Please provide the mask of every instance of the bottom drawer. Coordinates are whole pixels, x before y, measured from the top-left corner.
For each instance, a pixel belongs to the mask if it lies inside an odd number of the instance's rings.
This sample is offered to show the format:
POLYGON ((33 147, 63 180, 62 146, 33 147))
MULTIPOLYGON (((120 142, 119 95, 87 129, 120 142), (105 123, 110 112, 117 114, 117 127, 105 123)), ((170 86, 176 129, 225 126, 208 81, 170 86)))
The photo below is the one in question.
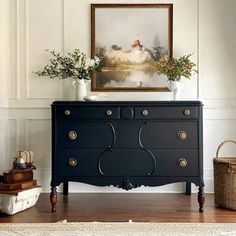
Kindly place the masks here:
POLYGON ((135 176, 148 176, 148 175, 161 177, 188 176, 198 176, 199 172, 198 150, 192 149, 155 149, 145 150, 141 149, 124 149, 102 150, 101 149, 91 150, 86 149, 82 150, 62 150, 61 149, 56 161, 56 175, 59 176, 135 176))

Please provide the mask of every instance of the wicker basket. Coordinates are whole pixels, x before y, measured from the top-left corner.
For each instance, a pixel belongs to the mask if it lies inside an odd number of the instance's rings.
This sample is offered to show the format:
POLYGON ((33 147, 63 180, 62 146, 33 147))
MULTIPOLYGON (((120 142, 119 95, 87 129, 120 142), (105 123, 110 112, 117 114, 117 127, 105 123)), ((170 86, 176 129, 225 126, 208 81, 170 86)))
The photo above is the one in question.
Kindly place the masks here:
POLYGON ((221 148, 225 143, 232 143, 236 144, 236 140, 226 140, 219 145, 217 149, 216 156, 213 160, 214 170, 214 182, 215 198, 215 202, 216 206, 217 206, 234 210, 236 210, 236 157, 226 157, 222 158, 221 156, 219 159, 218 155, 221 148))

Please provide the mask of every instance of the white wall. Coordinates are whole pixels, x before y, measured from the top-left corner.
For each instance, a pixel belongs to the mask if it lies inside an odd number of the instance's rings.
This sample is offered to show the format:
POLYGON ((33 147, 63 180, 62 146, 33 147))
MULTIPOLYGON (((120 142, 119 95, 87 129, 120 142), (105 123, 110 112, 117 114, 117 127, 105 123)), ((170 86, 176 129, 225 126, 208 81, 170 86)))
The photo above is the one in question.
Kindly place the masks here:
MULTIPOLYGON (((74 96, 74 91, 70 81, 61 81, 38 78, 31 72, 39 69, 48 62, 48 54, 43 50, 47 48, 65 52, 78 48, 90 55, 90 4, 102 2, 112 3, 142 3, 146 1, 140 0, 133 1, 117 0, 104 1, 78 0, 9 0, 10 16, 9 15, 10 27, 10 63, 8 85, 9 83, 9 153, 6 163, 10 163, 17 149, 32 149, 35 153, 35 163, 37 167, 36 175, 42 184, 45 191, 49 191, 50 177, 50 160, 51 156, 50 143, 50 103, 57 99, 71 100, 74 96)), ((234 23, 236 19, 236 7, 235 0, 171 0, 167 2, 174 3, 174 28, 173 32, 174 42, 174 57, 193 52, 193 58, 199 69, 199 74, 190 81, 186 81, 182 99, 201 99, 204 103, 204 169, 206 188, 207 193, 213 191, 212 159, 215 154, 217 146, 222 140, 236 137, 236 114, 235 103, 236 99, 235 92, 236 81, 234 75, 236 47, 235 48, 236 34, 234 23)), ((171 99, 171 93, 148 92, 144 93, 136 92, 128 93, 122 92, 110 93, 108 93, 109 100, 166 100, 171 99)), ((72 191, 123 191, 113 188, 102 188, 83 184, 73 183, 72 191)), ((183 191, 184 184, 174 184, 165 186, 152 188, 140 188, 134 191, 183 191)), ((229 153, 235 153, 236 148, 228 145, 224 149, 229 153)), ((147 3, 166 3, 166 1, 156 0, 147 3)))
MULTIPOLYGON (((204 167, 206 180, 207 187, 206 190, 211 192, 213 189, 212 180, 213 176, 212 169, 212 158, 215 154, 217 147, 223 140, 236 138, 236 91, 235 93, 236 83, 234 70, 236 63, 236 49, 235 45, 236 39, 236 35, 234 23, 236 19, 236 5, 234 0, 228 0, 224 1, 216 0, 199 0, 199 32, 198 36, 199 52, 199 77, 201 82, 200 91, 201 96, 205 105, 204 114, 204 167)), ((223 156, 235 156, 236 152, 236 147, 231 144, 227 144, 219 154, 223 156)))
POLYGON ((8 40, 9 36, 9 29, 8 25, 9 21, 9 9, 8 5, 7 0, 4 0, 0 1, 0 16, 1 14, 0 21, 0 66, 0 158, 0 171, 3 171, 7 166, 7 142, 6 144, 7 130, 8 114, 7 109, 8 104, 7 93, 7 82, 9 78, 8 74, 9 70, 9 44, 8 40))

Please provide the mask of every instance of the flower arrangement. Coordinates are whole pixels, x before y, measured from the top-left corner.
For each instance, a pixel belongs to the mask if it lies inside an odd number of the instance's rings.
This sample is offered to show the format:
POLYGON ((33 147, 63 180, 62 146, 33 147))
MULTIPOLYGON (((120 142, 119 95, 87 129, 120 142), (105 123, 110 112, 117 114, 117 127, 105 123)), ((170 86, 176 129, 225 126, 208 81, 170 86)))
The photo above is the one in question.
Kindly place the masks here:
POLYGON ((65 56, 63 56, 59 53, 54 52, 56 51, 51 51, 47 50, 54 58, 50 60, 50 64, 45 66, 42 71, 33 72, 39 76, 49 76, 50 78, 54 78, 56 77, 60 79, 72 78, 76 80, 81 80, 83 79, 88 80, 92 79, 94 73, 100 70, 100 65, 99 67, 100 59, 96 56, 92 59, 87 58, 86 54, 82 53, 79 49, 75 49, 73 52, 69 53, 65 56))
POLYGON ((164 57, 159 60, 155 65, 155 71, 158 75, 162 75, 161 74, 167 75, 169 81, 178 81, 183 77, 190 79, 193 73, 197 73, 197 71, 194 67, 197 65, 194 63, 189 59, 192 55, 193 54, 187 54, 189 55, 185 55, 178 58, 174 58, 164 57))

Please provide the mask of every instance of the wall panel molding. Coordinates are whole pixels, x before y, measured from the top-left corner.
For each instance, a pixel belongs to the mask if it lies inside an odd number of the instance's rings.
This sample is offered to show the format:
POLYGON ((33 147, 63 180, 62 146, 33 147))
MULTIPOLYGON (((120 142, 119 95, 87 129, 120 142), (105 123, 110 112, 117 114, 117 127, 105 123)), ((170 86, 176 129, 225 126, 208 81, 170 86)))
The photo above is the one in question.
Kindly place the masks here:
MULTIPOLYGON (((25 141, 26 146, 25 144, 27 150, 30 150, 29 142, 30 138, 30 122, 35 121, 39 121, 37 122, 43 121, 41 122, 47 121, 51 121, 50 119, 46 118, 28 118, 30 119, 25 119, 25 137, 26 143, 25 141)), ((50 131, 51 133, 51 130, 50 131)))
POLYGON ((29 0, 25 0, 25 66, 26 64, 25 71, 25 83, 26 87, 25 94, 25 98, 28 99, 30 98, 29 95, 29 63, 29 31, 29 0))
POLYGON ((204 108, 203 116, 204 120, 205 121, 210 120, 214 121, 219 120, 226 120, 224 121, 232 120, 236 120, 236 107, 234 108, 227 108, 223 107, 221 108, 213 108, 215 109, 204 108))
POLYGON ((235 90, 236 83, 234 74, 235 70, 235 66, 236 48, 235 49, 236 31, 231 30, 233 29, 236 18, 235 11, 236 9, 235 0, 229 0, 225 2, 218 0, 207 0, 209 1, 200 0, 200 29, 199 33, 200 53, 199 51, 200 59, 200 75, 204 85, 203 92, 203 98, 208 100, 211 104, 211 106, 215 106, 215 99, 218 100, 231 101, 236 99, 235 90), (219 15, 225 15, 222 19, 219 15))
POLYGON ((19 0, 9 0, 10 12, 9 18, 10 24, 10 31, 11 37, 9 41, 11 46, 10 47, 10 68, 9 75, 10 73, 9 88, 9 96, 8 96, 10 100, 19 100, 20 98, 20 86, 19 65, 19 33, 20 29, 19 24, 19 0))
POLYGON ((204 98, 203 102, 205 107, 207 108, 224 109, 235 109, 236 107, 236 99, 232 98, 233 99, 228 98, 224 98, 210 99, 204 98))
POLYGON ((6 155, 5 160, 6 158, 6 163, 7 169, 8 169, 12 168, 13 160, 13 159, 16 155, 16 151, 18 150, 20 141, 20 137, 19 132, 20 134, 19 125, 19 120, 15 119, 8 119, 6 126, 6 139, 7 143, 6 148, 6 155))
MULTIPOLYGON (((44 1, 39 1, 25 0, 25 53, 25 82, 26 86, 25 93, 25 99, 28 100, 38 100, 43 102, 46 101, 46 102, 51 101, 51 100, 56 98, 56 95, 52 93, 52 95, 50 92, 50 95, 46 96, 42 94, 42 96, 32 96, 33 92, 29 92, 33 89, 31 87, 32 85, 32 79, 33 78, 28 75, 32 74, 32 70, 29 65, 30 59, 30 58, 29 37, 30 29, 29 25, 32 24, 29 14, 30 3, 31 4, 43 4, 44 1)), ((64 0, 54 2, 55 6, 54 10, 57 10, 56 6, 61 5, 60 8, 61 15, 62 19, 61 20, 62 22, 60 36, 61 44, 61 48, 62 54, 64 51, 64 42, 65 38, 64 25, 64 14, 65 16, 64 9, 64 0)), ((59 86, 61 90, 62 96, 57 97, 57 99, 61 99, 63 96, 63 83, 53 81, 54 85, 59 86)), ((43 80, 42 81, 42 86, 45 86, 45 84, 43 80)), ((54 3, 52 2, 54 1, 50 0, 51 4, 54 3)), ((46 20, 43 18, 39 19, 42 20, 46 20)), ((53 47, 48 49, 53 50, 53 47)), ((54 17, 55 20, 58 17, 54 17)), ((44 40, 43 36, 41 40, 44 40)), ((46 85, 49 81, 48 79, 46 85)), ((52 16, 49 17, 53 17, 53 14, 52 16)), ((50 22, 50 18, 49 21, 47 22, 50 22)), ((33 38, 30 39, 33 40, 33 38)), ((47 63, 49 62, 44 62, 47 63)))
POLYGON ((34 162, 36 167, 39 168, 44 168, 44 169, 51 166, 51 124, 50 119, 44 118, 30 118, 25 120, 25 134, 26 146, 26 150, 32 150, 34 153, 34 162))
POLYGON ((19 37, 20 27, 19 23, 20 19, 19 20, 20 16, 18 15, 20 15, 19 11, 20 11, 19 7, 20 3, 20 0, 16 0, 16 27, 17 25, 16 30, 16 86, 16 99, 19 100, 20 98, 20 70, 19 72, 20 65, 20 61, 19 52, 20 42, 19 37))

